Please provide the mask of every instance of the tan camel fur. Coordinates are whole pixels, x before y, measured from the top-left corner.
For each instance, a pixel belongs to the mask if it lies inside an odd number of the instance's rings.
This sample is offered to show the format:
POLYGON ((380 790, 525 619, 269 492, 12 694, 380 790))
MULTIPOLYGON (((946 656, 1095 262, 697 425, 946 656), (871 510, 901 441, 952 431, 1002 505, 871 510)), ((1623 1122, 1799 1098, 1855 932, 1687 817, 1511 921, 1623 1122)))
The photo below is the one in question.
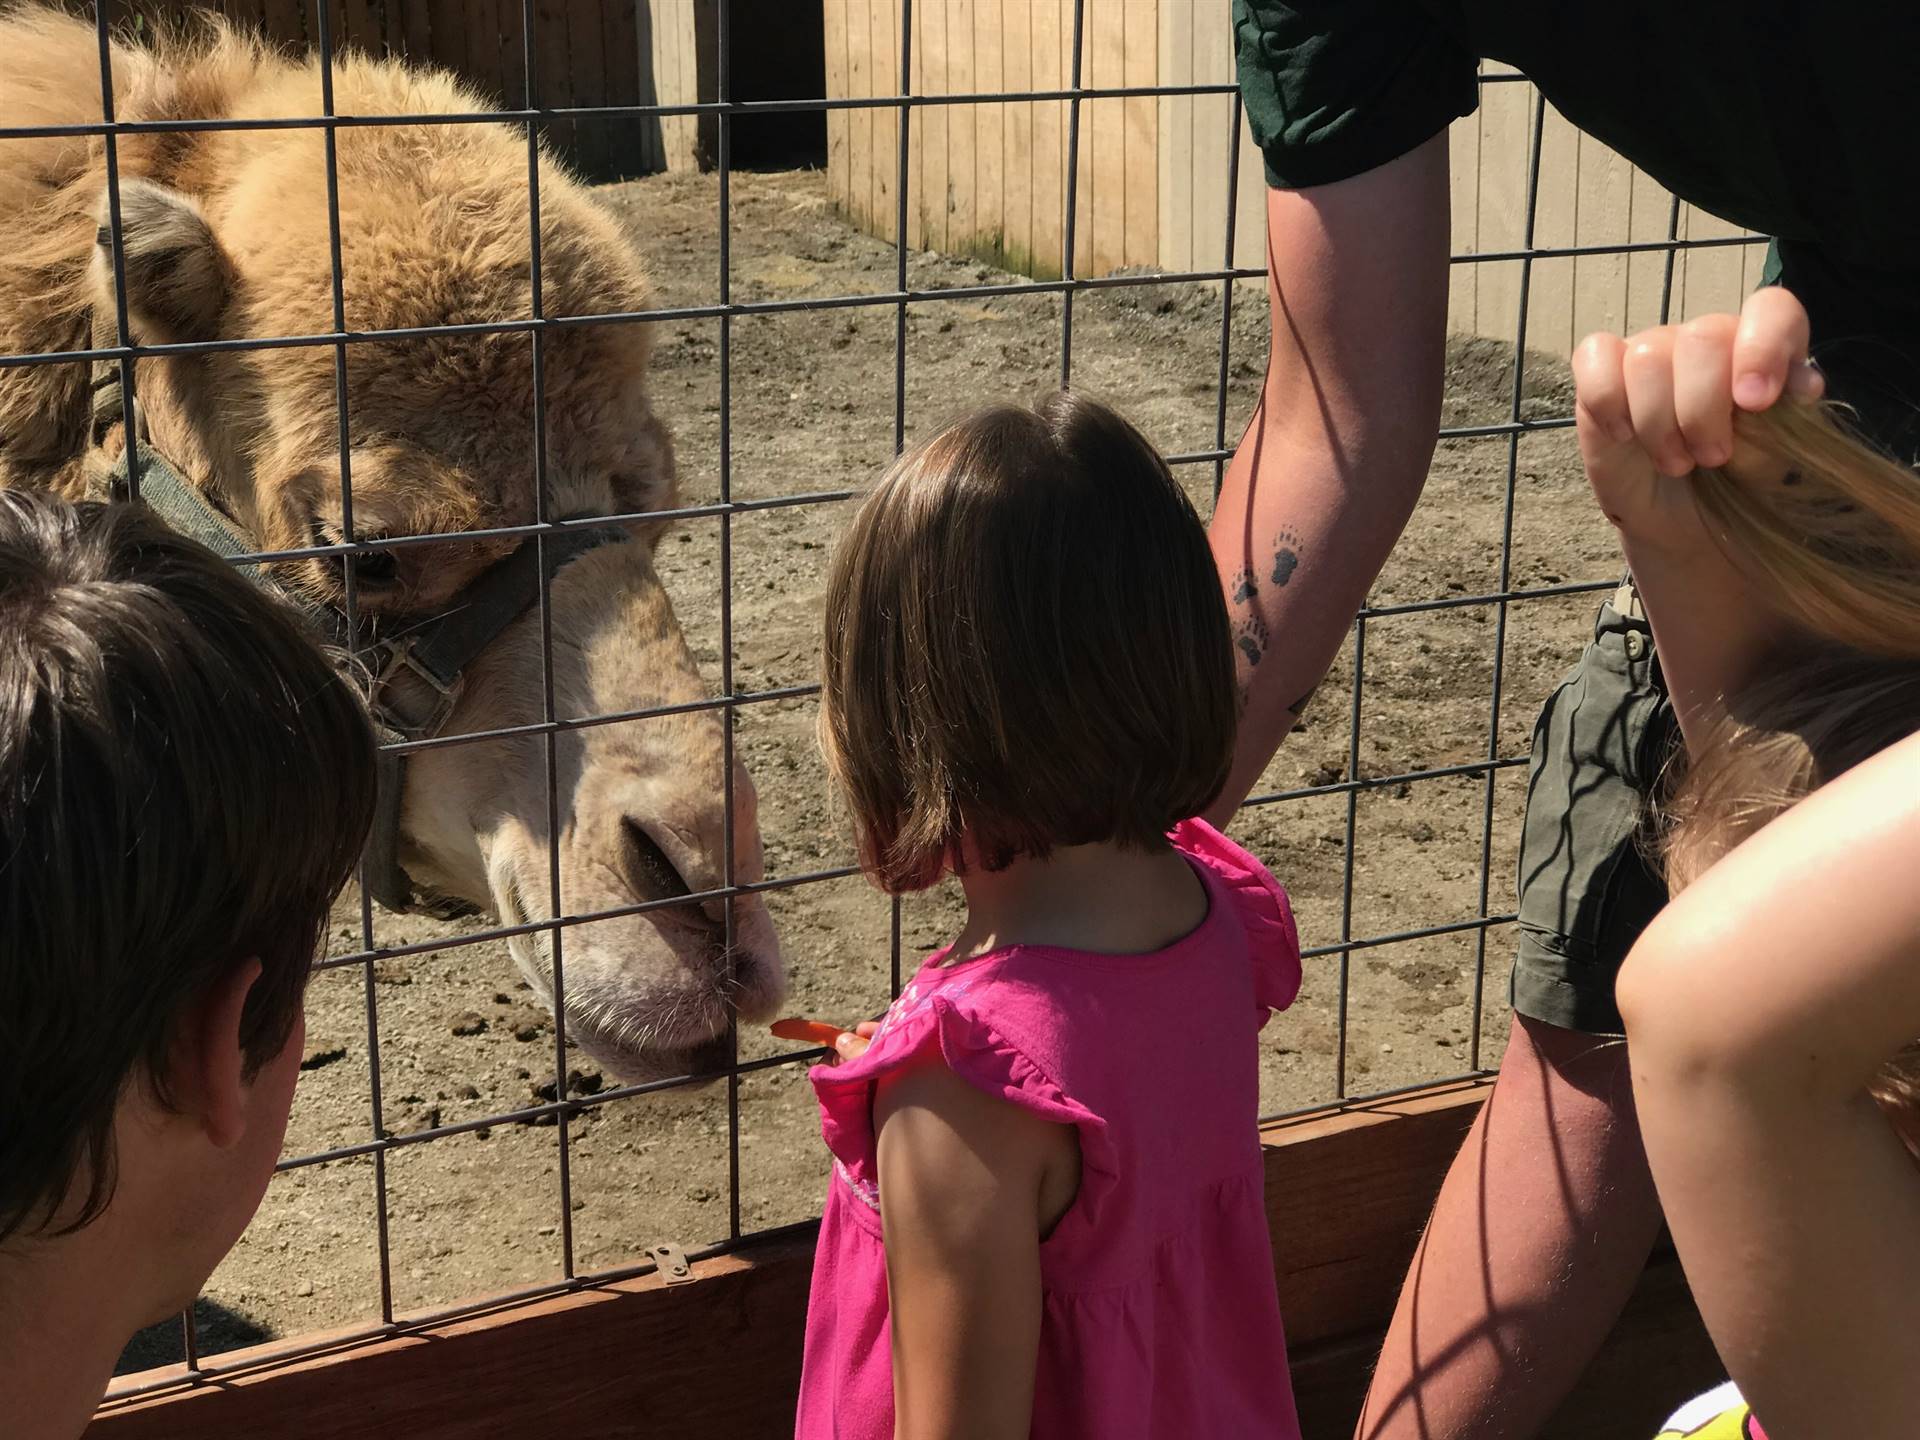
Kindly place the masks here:
MULTIPOLYGON (((350 343, 346 348, 348 453, 341 455, 334 344, 143 357, 135 385, 152 444, 267 552, 334 543, 343 538, 342 469, 350 471, 354 538, 471 531, 536 520, 534 356, 526 331, 350 343)), ((335 327, 324 132, 294 129, 124 134, 117 139, 126 300, 134 340, 149 345, 333 334, 335 327)), ((343 321, 349 333, 523 320, 533 317, 528 150, 523 131, 492 124, 343 126, 336 130, 343 321)), ((561 914, 620 908, 676 892, 676 877, 696 893, 724 883, 722 719, 710 711, 562 732, 557 741, 561 914)), ((722 945, 722 905, 679 907, 567 929, 562 940, 570 1035, 625 1078, 646 1078, 712 1063, 733 1009, 750 1020, 770 1014, 785 988, 778 945, 762 901, 737 900, 733 948, 722 945)), ((551 918, 545 738, 537 736, 424 751, 409 759, 401 859, 419 887, 520 923, 551 918)), ((0 141, 0 355, 88 349, 95 315, 117 316, 102 138, 0 141)), ((676 498, 670 440, 649 404, 647 326, 628 322, 548 328, 543 343, 548 516, 558 518, 670 508, 676 498)), ((697 701, 707 696, 653 564, 657 521, 564 567, 552 587, 555 705, 563 719, 697 701)), ((112 50, 117 120, 314 117, 322 113, 321 69, 211 21, 191 33, 112 50)), ((74 363, 0 369, 0 483, 96 494, 123 441, 117 432, 89 441, 89 366, 74 363)), ((647 280, 631 240, 579 182, 544 154, 539 167, 541 312, 551 317, 633 313, 649 304, 647 280)), ((42 7, 0 5, 0 115, 11 126, 98 124, 102 114, 94 27, 42 7)), ((394 616, 433 615, 516 540, 401 546, 356 563, 357 603, 394 616)), ((475 662, 446 733, 536 724, 544 715, 538 615, 529 612, 475 662)), ((348 55, 334 65, 335 112, 352 116, 471 113, 488 105, 444 73, 348 55)), ((330 603, 343 595, 342 561, 323 557, 277 562, 282 583, 330 603)), ((751 784, 738 768, 733 879, 761 878, 751 784)), ((515 958, 533 986, 551 1000, 551 933, 515 940, 515 958)))

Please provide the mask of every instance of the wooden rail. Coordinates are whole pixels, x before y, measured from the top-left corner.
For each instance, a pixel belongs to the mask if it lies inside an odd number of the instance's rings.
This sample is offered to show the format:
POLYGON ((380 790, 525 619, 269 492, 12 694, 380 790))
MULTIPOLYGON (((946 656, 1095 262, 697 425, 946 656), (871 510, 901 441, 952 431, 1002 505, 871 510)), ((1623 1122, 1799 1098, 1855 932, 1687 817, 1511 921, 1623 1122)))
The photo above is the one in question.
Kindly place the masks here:
MULTIPOLYGON (((511 1307, 402 1337, 341 1347, 291 1364, 272 1364, 272 1347, 220 1357, 223 1364, 256 1359, 259 1367, 223 1382, 105 1403, 88 1440, 155 1440, 189 1434, 209 1440, 339 1440, 432 1435, 437 1440, 564 1432, 571 1440, 667 1435, 679 1440, 738 1440, 787 1433, 796 1391, 812 1243, 808 1235, 697 1264, 694 1283, 669 1286, 656 1275, 511 1307)), ((1308 1440, 1346 1440, 1382 1329, 1439 1181, 1485 1094, 1484 1084, 1447 1087, 1271 1127, 1265 1133, 1270 1221, 1303 1424, 1308 1440)), ((1644 1440, 1675 1401, 1713 1381, 1716 1362, 1671 1259, 1652 1266, 1612 1342, 1549 1433, 1557 1440, 1644 1440)))

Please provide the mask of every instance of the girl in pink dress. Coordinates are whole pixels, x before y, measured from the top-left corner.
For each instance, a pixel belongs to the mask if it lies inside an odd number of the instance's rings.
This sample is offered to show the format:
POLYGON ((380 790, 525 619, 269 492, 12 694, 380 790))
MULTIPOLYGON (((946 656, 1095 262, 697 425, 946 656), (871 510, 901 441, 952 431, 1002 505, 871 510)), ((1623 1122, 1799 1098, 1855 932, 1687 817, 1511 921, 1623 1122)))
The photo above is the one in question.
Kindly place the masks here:
POLYGON ((1259 1030, 1298 990, 1299 948, 1286 894, 1256 859, 1197 819, 1227 778, 1238 708, 1226 609, 1194 509, 1151 446, 1115 413, 1062 393, 1031 410, 996 407, 949 427, 899 461, 861 508, 836 559, 828 592, 822 739, 870 874, 896 894, 957 874, 969 909, 959 936, 925 962, 871 1036, 843 1039, 840 1064, 812 1072, 834 1168, 813 1275, 797 1431, 802 1440, 888 1440, 897 1437, 1285 1437, 1299 1437, 1276 1295, 1257 1130, 1259 1030))

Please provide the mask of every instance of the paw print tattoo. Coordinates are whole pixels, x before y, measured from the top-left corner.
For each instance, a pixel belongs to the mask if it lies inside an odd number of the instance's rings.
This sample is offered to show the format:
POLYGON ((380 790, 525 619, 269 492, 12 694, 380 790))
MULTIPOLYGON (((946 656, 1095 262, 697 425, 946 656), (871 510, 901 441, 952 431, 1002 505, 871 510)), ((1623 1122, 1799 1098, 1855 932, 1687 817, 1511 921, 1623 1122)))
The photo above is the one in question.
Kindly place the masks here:
POLYGON ((1243 568, 1233 579, 1230 592, 1232 602, 1237 605, 1245 605, 1252 601, 1258 593, 1258 583, 1251 568, 1243 568))
POLYGON ((1258 665, 1262 659, 1268 642, 1268 629, 1257 616, 1251 615, 1233 629, 1234 643, 1249 667, 1258 665))
POLYGON ((1300 540, 1297 534, 1289 529, 1280 532, 1274 543, 1274 559, 1270 582, 1284 588, 1291 579, 1299 563, 1300 540))

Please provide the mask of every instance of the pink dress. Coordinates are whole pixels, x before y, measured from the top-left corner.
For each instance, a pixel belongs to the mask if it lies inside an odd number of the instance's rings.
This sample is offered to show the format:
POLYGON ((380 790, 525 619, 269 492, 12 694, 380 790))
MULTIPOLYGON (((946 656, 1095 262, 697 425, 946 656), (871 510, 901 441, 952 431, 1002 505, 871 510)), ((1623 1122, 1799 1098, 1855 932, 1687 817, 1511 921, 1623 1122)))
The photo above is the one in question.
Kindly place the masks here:
POLYGON ((801 1440, 892 1440, 894 1425, 887 1291, 871 1110, 875 1078, 936 1047, 954 1073, 987 1092, 1078 1130, 1083 1176, 1075 1203, 1041 1247, 1043 1308, 1033 1425, 1033 1440, 1299 1437, 1262 1193, 1264 1168, 1257 1136, 1257 1032, 1296 996, 1301 974, 1297 936, 1286 893, 1258 861, 1202 821, 1182 824, 1170 836, 1207 884, 1208 916, 1190 935, 1151 955, 1104 955, 1041 947, 1012 947, 948 969, 931 956, 889 1011, 872 1046, 858 1061, 812 1071, 834 1169, 812 1279, 796 1435, 801 1440))

